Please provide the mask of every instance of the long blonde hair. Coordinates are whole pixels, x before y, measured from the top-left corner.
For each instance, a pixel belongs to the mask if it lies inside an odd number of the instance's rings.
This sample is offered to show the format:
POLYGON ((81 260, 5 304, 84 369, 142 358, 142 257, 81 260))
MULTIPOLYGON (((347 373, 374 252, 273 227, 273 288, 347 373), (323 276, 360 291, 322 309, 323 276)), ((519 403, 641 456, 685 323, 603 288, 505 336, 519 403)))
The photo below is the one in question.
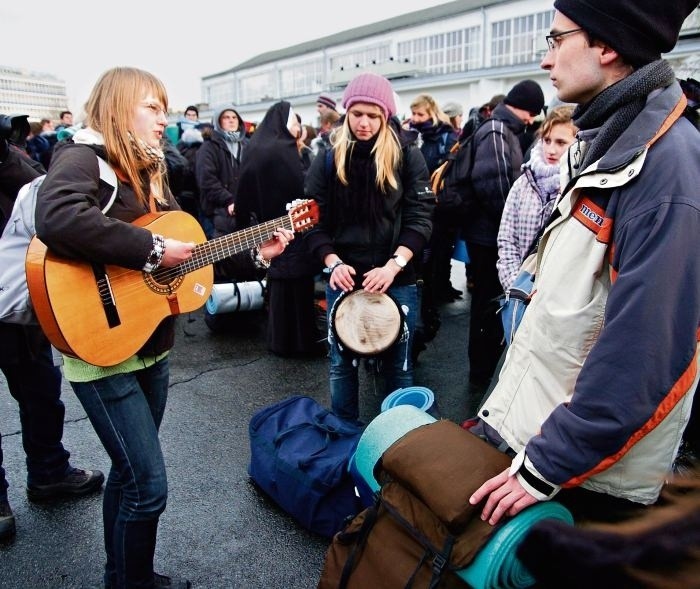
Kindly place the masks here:
MULTIPOLYGON (((167 112, 168 105, 167 93, 162 82, 152 74, 140 69, 129 67, 116 67, 104 72, 94 87, 85 105, 86 125, 102 134, 108 160, 132 187, 138 199, 146 205, 149 201, 150 194, 145 193, 141 175, 148 157, 141 145, 131 140, 137 136, 133 128, 134 110, 145 94, 150 93, 159 100, 167 112)), ((150 189, 155 199, 161 202, 165 202, 164 183, 165 162, 161 162, 159 167, 150 171, 150 189)))
MULTIPOLYGON (((387 185, 395 189, 399 186, 395 175, 402 161, 402 152, 399 140, 393 128, 388 125, 386 118, 382 115, 380 119, 381 123, 375 144, 372 150, 377 173, 375 183, 382 192, 387 193, 387 185)), ((347 186, 349 182, 346 167, 348 155, 352 156, 352 151, 356 140, 353 136, 349 124, 349 116, 346 114, 342 125, 334 129, 330 136, 330 140, 335 152, 334 160, 338 178, 343 185, 347 186)))
POLYGON ((427 94, 420 94, 414 99, 410 105, 410 109, 424 108, 430 117, 434 125, 437 125, 439 121, 449 124, 451 124, 450 118, 441 109, 433 97, 427 94))

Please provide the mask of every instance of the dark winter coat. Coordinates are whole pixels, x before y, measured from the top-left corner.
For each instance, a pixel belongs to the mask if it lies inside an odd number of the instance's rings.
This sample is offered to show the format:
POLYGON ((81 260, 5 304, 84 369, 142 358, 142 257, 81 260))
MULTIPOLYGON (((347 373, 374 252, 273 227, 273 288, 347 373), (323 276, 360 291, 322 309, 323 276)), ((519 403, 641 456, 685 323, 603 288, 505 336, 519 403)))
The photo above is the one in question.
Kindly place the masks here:
MULTIPOLYGON (((379 226, 373 228, 367 223, 337 224, 333 222, 333 208, 331 182, 340 183, 333 169, 326 163, 333 160, 323 156, 317 156, 307 174, 305 189, 307 195, 318 202, 320 213, 320 223, 307 234, 306 239, 310 250, 321 261, 330 253, 336 253, 341 259, 354 266, 359 277, 372 268, 384 265, 400 244, 407 247, 416 255, 422 252, 430 237, 432 229, 432 216, 435 199, 429 187, 429 178, 425 161, 419 149, 413 145, 415 134, 399 130, 403 154, 402 169, 397 178, 399 188, 390 190, 386 197, 379 226)), ((413 284, 417 278, 412 260, 403 272, 399 273, 394 281, 396 285, 413 284)))
POLYGON ((424 123, 413 128, 419 131, 422 139, 420 150, 424 157, 430 174, 443 163, 450 149, 458 139, 458 134, 454 128, 449 124, 440 121, 434 126, 431 121, 427 121, 428 124, 424 123))
MULTIPOLYGON (((148 205, 142 204, 129 184, 120 181, 116 200, 105 216, 98 205, 107 200, 114 189, 100 179, 98 163, 95 153, 104 159, 108 159, 103 146, 60 142, 54 151, 51 168, 37 195, 36 216, 37 236, 56 254, 63 257, 119 266, 133 270, 141 270, 147 262, 153 247, 152 233, 147 228, 135 226, 132 222, 149 212, 148 205)), ((143 356, 153 356, 167 351, 174 343, 174 317, 167 317, 160 325, 138 353, 143 356)), ((167 205, 157 204, 157 209, 165 211, 181 209, 166 187, 167 205)))
POLYGON ((466 241, 486 246, 497 247, 497 237, 502 213, 508 193, 516 178, 520 175, 523 158, 519 137, 525 130, 525 124, 503 104, 499 104, 494 110, 492 116, 487 123, 481 125, 474 134, 474 162, 471 177, 472 185, 476 198, 477 204, 466 217, 463 229, 463 235, 466 241))
MULTIPOLYGON (((252 224, 270 220, 286 215, 287 205, 296 199, 304 199, 304 172, 296 141, 287 128, 290 104, 282 100, 271 107, 251 138, 241 170, 237 216, 240 223, 252 224)), ((270 278, 291 278, 316 275, 321 269, 320 263, 310 255, 300 235, 296 237, 283 254, 273 259, 268 274, 270 278)))
POLYGON ((203 215, 213 219, 215 227, 225 234, 236 229, 236 220, 229 215, 227 209, 230 204, 235 204, 240 176, 240 168, 248 140, 245 138, 241 139, 241 155, 234 157, 228 147, 224 138, 218 131, 214 131, 209 139, 207 138, 197 152, 195 172, 200 195, 200 209, 203 215))

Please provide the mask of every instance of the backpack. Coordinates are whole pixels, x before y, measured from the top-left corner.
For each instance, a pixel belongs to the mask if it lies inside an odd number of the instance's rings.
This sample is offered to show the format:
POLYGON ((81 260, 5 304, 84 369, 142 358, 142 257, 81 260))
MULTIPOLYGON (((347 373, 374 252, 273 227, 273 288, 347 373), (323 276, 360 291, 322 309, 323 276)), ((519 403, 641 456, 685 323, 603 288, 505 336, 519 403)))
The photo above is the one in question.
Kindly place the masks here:
POLYGON ((484 121, 469 136, 460 138, 451 148, 444 161, 431 173, 430 184, 431 188, 436 198, 436 210, 451 214, 458 214, 463 215, 470 212, 475 202, 475 197, 470 179, 474 163, 475 147, 473 139, 479 127, 488 121, 484 121))
POLYGON ((504 335, 507 345, 511 344, 515 333, 518 328, 533 293, 537 252, 535 251, 525 258, 516 277, 511 285, 504 294, 498 297, 499 311, 504 331, 504 335))
POLYGON ((472 562, 480 548, 486 544, 494 528, 479 518, 483 505, 469 505, 468 498, 482 483, 506 469, 512 461, 509 457, 475 435, 449 420, 441 420, 411 429, 384 452, 374 469, 374 476, 381 486, 374 505, 365 509, 342 531, 336 535, 327 551, 318 589, 393 589, 399 587, 411 587, 415 589, 465 588, 464 581, 458 573, 472 562))
MULTIPOLYGON (((20 188, 0 240, 0 321, 10 323, 26 325, 39 325, 31 304, 27 283, 25 268, 25 258, 30 241, 35 234, 35 217, 36 195, 46 176, 45 174, 35 178, 20 188)), ((109 200, 102 208, 102 212, 106 213, 112 205, 117 196, 117 179, 115 173, 106 161, 97 156, 100 172, 100 179, 113 187, 113 192, 109 200)))
POLYGON ((355 492, 354 480, 348 469, 350 458, 363 431, 363 427, 340 419, 312 398, 304 395, 295 395, 257 411, 250 420, 249 431, 251 456, 248 471, 251 478, 272 500, 306 529, 327 538, 331 537, 363 508, 355 492))

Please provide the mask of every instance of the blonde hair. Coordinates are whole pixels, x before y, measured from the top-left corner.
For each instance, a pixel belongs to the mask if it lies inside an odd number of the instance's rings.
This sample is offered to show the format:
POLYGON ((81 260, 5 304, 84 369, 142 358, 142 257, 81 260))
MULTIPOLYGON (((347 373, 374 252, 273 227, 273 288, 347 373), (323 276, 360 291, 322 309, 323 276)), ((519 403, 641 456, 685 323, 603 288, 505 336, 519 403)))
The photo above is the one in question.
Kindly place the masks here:
MULTIPOLYGON (((375 144, 372 150, 377 173, 375 183, 382 192, 387 192, 386 187, 388 185, 395 189, 398 188, 396 173, 401 163, 402 157, 402 152, 399 140, 395 132, 388 124, 382 113, 380 126, 375 144)), ((330 140, 335 152, 334 159, 338 178, 343 185, 347 186, 349 182, 346 167, 346 163, 351 156, 356 141, 353 136, 349 124, 349 116, 346 115, 341 125, 332 131, 330 140)))
MULTIPOLYGON (((152 94, 162 105, 166 112, 168 107, 167 93, 162 82, 152 74, 140 69, 129 67, 115 67, 103 73, 94 87, 85 105, 86 125, 101 133, 103 137, 108 160, 125 178, 132 187, 138 199, 146 205, 149 201, 150 194, 146 194, 141 178, 141 174, 148 157, 141 145, 131 140, 137 136, 133 127, 134 109, 146 94, 152 94)), ((156 200, 165 203, 164 179, 165 165, 164 160, 158 168, 150 172, 150 190, 156 200)))
POLYGON ((555 125, 563 124, 567 124, 571 125, 574 131, 574 135, 578 131, 577 127, 573 124, 572 117, 575 106, 563 105, 548 110, 546 117, 542 124, 537 131, 537 135, 539 138, 543 138, 548 134, 555 125))
POLYGON ((451 124, 450 118, 444 113, 432 96, 425 94, 420 94, 414 99, 410 105, 411 110, 418 108, 424 108, 432 120, 434 126, 440 121, 449 124, 451 124))

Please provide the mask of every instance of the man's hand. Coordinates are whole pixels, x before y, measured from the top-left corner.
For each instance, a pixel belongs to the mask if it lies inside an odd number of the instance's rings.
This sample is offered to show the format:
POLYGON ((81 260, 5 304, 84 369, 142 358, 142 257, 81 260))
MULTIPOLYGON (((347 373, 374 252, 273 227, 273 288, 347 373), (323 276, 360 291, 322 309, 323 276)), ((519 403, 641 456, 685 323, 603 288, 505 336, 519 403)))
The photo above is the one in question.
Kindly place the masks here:
POLYGON ((486 503, 481 514, 481 519, 493 525, 499 522, 504 515, 514 516, 527 507, 537 503, 537 499, 528 493, 522 486, 515 475, 509 476, 509 468, 482 484, 469 499, 469 504, 476 505, 488 496, 486 503))

